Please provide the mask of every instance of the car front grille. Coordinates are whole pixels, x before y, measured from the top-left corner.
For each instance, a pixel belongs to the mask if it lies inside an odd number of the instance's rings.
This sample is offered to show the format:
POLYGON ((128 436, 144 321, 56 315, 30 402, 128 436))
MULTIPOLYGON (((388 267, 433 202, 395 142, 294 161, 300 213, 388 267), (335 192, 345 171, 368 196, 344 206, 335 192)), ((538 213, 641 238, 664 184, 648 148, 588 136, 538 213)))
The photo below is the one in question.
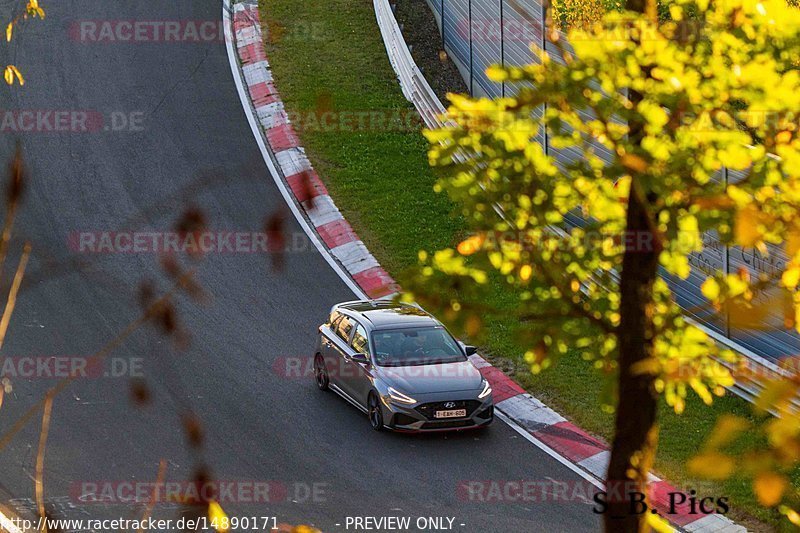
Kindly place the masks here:
POLYGON ((421 429, 443 429, 465 427, 474 425, 474 421, 468 420, 458 419, 460 420, 444 420, 433 422, 428 422, 424 423, 421 429))
POLYGON ((462 401, 442 402, 435 402, 423 404, 415 409, 429 420, 441 420, 434 417, 435 411, 444 410, 466 409, 467 417, 471 416, 474 412, 481 404, 481 402, 474 400, 460 400, 462 401), (452 402, 456 406, 448 407, 444 405, 452 402))

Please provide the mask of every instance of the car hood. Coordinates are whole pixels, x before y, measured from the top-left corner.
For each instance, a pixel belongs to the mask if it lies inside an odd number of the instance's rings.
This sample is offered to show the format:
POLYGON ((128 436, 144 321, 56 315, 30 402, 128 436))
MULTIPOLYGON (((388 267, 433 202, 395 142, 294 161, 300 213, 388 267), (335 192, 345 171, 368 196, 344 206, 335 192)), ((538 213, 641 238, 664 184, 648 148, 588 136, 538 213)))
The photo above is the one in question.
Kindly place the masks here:
POLYGON ((417 394, 474 390, 479 389, 482 381, 482 376, 472 363, 468 361, 460 362, 398 367, 380 367, 380 374, 387 384, 395 388, 400 392, 411 394, 417 394))

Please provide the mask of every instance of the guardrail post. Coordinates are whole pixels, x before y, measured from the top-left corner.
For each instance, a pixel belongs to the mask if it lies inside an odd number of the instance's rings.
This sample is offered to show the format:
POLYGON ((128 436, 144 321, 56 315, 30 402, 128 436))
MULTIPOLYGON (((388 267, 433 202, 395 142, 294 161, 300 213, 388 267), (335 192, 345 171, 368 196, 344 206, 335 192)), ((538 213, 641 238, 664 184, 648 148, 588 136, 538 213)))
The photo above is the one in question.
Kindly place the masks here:
MULTIPOLYGON (((726 304, 724 317, 726 337, 731 338, 730 306, 726 304)), ((728 244, 725 244, 724 249, 725 247, 723 258, 723 270, 727 276, 729 272, 729 254, 730 248, 728 244)), ((727 191, 729 180, 729 175, 727 165, 723 169, 723 177, 725 190, 727 191)))
MULTIPOLYGON (((547 4, 550 0, 541 0, 541 39, 540 56, 539 60, 543 61, 544 54, 546 53, 546 33, 547 11, 547 4)), ((546 156, 549 155, 549 141, 544 119, 545 117, 547 107, 545 103, 542 106, 542 127, 543 147, 543 151, 546 156)))
POLYGON ((441 0, 441 25, 442 45, 442 49, 446 54, 445 25, 445 0, 441 0))
MULTIPOLYGON (((504 6, 505 0, 500 0, 499 5, 500 41, 500 56, 501 66, 505 68, 505 61, 504 52, 505 48, 504 44, 504 6)), ((506 85, 505 80, 501 84, 501 95, 504 99, 506 85)))
POLYGON ((470 95, 474 96, 474 86, 473 82, 474 80, 473 57, 473 32, 472 9, 472 0, 468 0, 468 11, 469 33, 469 70, 470 76, 469 89, 470 95))

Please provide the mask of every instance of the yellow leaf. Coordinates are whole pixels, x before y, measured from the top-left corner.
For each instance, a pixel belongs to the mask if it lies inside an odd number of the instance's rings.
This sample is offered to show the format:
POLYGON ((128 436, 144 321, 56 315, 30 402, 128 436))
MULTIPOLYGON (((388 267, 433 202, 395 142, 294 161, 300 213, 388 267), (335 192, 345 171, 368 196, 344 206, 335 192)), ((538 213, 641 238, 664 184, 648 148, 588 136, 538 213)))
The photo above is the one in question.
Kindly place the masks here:
POLYGON ((486 74, 489 79, 494 82, 499 83, 506 81, 508 79, 508 75, 507 71, 503 68, 498 66, 491 66, 486 70, 486 74))
POLYGON ((458 252, 462 255, 468 256, 473 254, 477 252, 481 247, 485 240, 485 238, 481 235, 475 235, 466 239, 460 243, 457 248, 458 252))
POLYGON ((707 299, 711 301, 715 301, 719 297, 720 291, 720 287, 717 281, 713 278, 707 278, 703 283, 701 287, 701 292, 707 299))
POLYGON ((691 474, 701 477, 714 480, 724 480, 730 477, 735 470, 736 464, 732 458, 726 455, 716 452, 705 452, 690 459, 686 464, 691 474))
POLYGON ((464 326, 465 330, 468 335, 473 336, 477 334, 480 330, 481 326, 481 320, 478 316, 474 315, 470 315, 467 319, 464 326))
POLYGON ((14 80, 14 76, 10 66, 5 68, 4 74, 4 78, 6 82, 8 85, 12 85, 14 80))
POLYGON ((25 81, 20 72, 15 66, 11 65, 9 67, 17 78, 21 86, 24 85, 25 81))
MULTIPOLYGON (((794 307, 794 316, 784 317, 784 321, 788 324, 791 323, 795 329, 800 334, 800 305, 794 307)), ((785 311, 785 315, 789 315, 790 311, 785 311)))
POLYGON ((219 533, 229 533, 229 522, 228 517, 218 502, 214 501, 210 501, 208 509, 208 516, 209 520, 212 524, 216 524, 217 528, 216 528, 219 533))
POLYGON ((730 185, 726 191, 728 196, 734 203, 741 208, 747 207, 753 200, 752 196, 748 193, 740 188, 734 185, 730 185))
POLYGON ((726 209, 733 206, 733 202, 729 196, 721 195, 714 195, 716 196, 698 198, 694 203, 702 209, 726 209))
POLYGON ((765 383, 763 388, 759 395, 754 402, 755 407, 761 411, 766 412, 784 402, 790 397, 794 395, 796 391, 796 387, 789 379, 774 379, 765 383))
POLYGON ((13 22, 12 22, 10 23, 9 23, 6 29, 6 37, 8 42, 10 42, 12 38, 13 28, 13 22))
POLYGON ((786 271, 782 274, 781 281, 784 286, 790 289, 795 289, 800 281, 800 265, 796 265, 790 264, 786 271))
POLYGON ((708 446, 712 448, 720 448, 729 444, 734 441, 737 437, 749 427, 749 423, 745 419, 732 415, 725 414, 721 416, 717 422, 706 444, 708 446))
POLYGON ((781 513, 785 515, 792 524, 800 526, 800 516, 797 512, 790 508, 786 506, 781 506, 779 509, 781 513))
POLYGON ((520 278, 524 281, 528 281, 530 278, 532 274, 532 267, 529 265, 523 265, 520 269, 520 278))
POLYGON ((621 161, 622 165, 629 169, 639 173, 643 172, 647 169, 648 165, 646 161, 639 156, 632 154, 626 154, 622 156, 621 161))
MULTIPOLYGON (((796 324, 796 314, 797 312, 792 301, 790 295, 784 295, 782 305, 784 328, 789 329, 795 328, 796 324)), ((791 360, 791 358, 786 358, 786 360, 791 360)))
POLYGON ((670 533, 674 531, 674 528, 670 525, 668 521, 661 517, 653 513, 646 513, 647 518, 647 522, 651 529, 652 530, 658 533, 670 533))
POLYGON ((768 507, 772 507, 778 504, 781 500, 788 484, 786 478, 779 474, 772 472, 763 472, 756 477, 753 483, 753 490, 761 505, 768 507))
POLYGON ((758 331, 772 328, 767 321, 768 317, 773 310, 774 303, 770 301, 762 302, 754 305, 738 300, 733 300, 728 302, 727 309, 731 326, 738 328, 758 331))
POLYGON ((786 252, 789 258, 794 257, 800 250, 800 232, 796 231, 791 231, 787 237, 785 245, 786 252))
POLYGON ((40 7, 37 0, 29 0, 27 7, 27 12, 33 16, 39 16, 40 18, 44 18, 44 11, 40 7))
POLYGON ((761 241, 762 235, 759 229, 759 225, 760 211, 754 206, 750 205, 736 212, 734 234, 737 244, 746 247, 752 247, 761 241))

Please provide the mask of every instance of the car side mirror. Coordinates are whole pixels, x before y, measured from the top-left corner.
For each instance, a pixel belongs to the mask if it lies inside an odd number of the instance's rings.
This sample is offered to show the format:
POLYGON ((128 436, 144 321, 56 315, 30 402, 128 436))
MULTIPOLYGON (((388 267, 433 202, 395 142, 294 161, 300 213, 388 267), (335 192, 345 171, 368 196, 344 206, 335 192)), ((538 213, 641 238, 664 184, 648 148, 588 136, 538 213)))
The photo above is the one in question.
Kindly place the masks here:
POLYGON ((362 364, 369 364, 369 360, 365 353, 356 353, 351 356, 351 360, 354 362, 362 364))
POLYGON ((469 356, 477 354, 477 348, 474 346, 468 345, 464 345, 464 349, 467 356, 469 356))

